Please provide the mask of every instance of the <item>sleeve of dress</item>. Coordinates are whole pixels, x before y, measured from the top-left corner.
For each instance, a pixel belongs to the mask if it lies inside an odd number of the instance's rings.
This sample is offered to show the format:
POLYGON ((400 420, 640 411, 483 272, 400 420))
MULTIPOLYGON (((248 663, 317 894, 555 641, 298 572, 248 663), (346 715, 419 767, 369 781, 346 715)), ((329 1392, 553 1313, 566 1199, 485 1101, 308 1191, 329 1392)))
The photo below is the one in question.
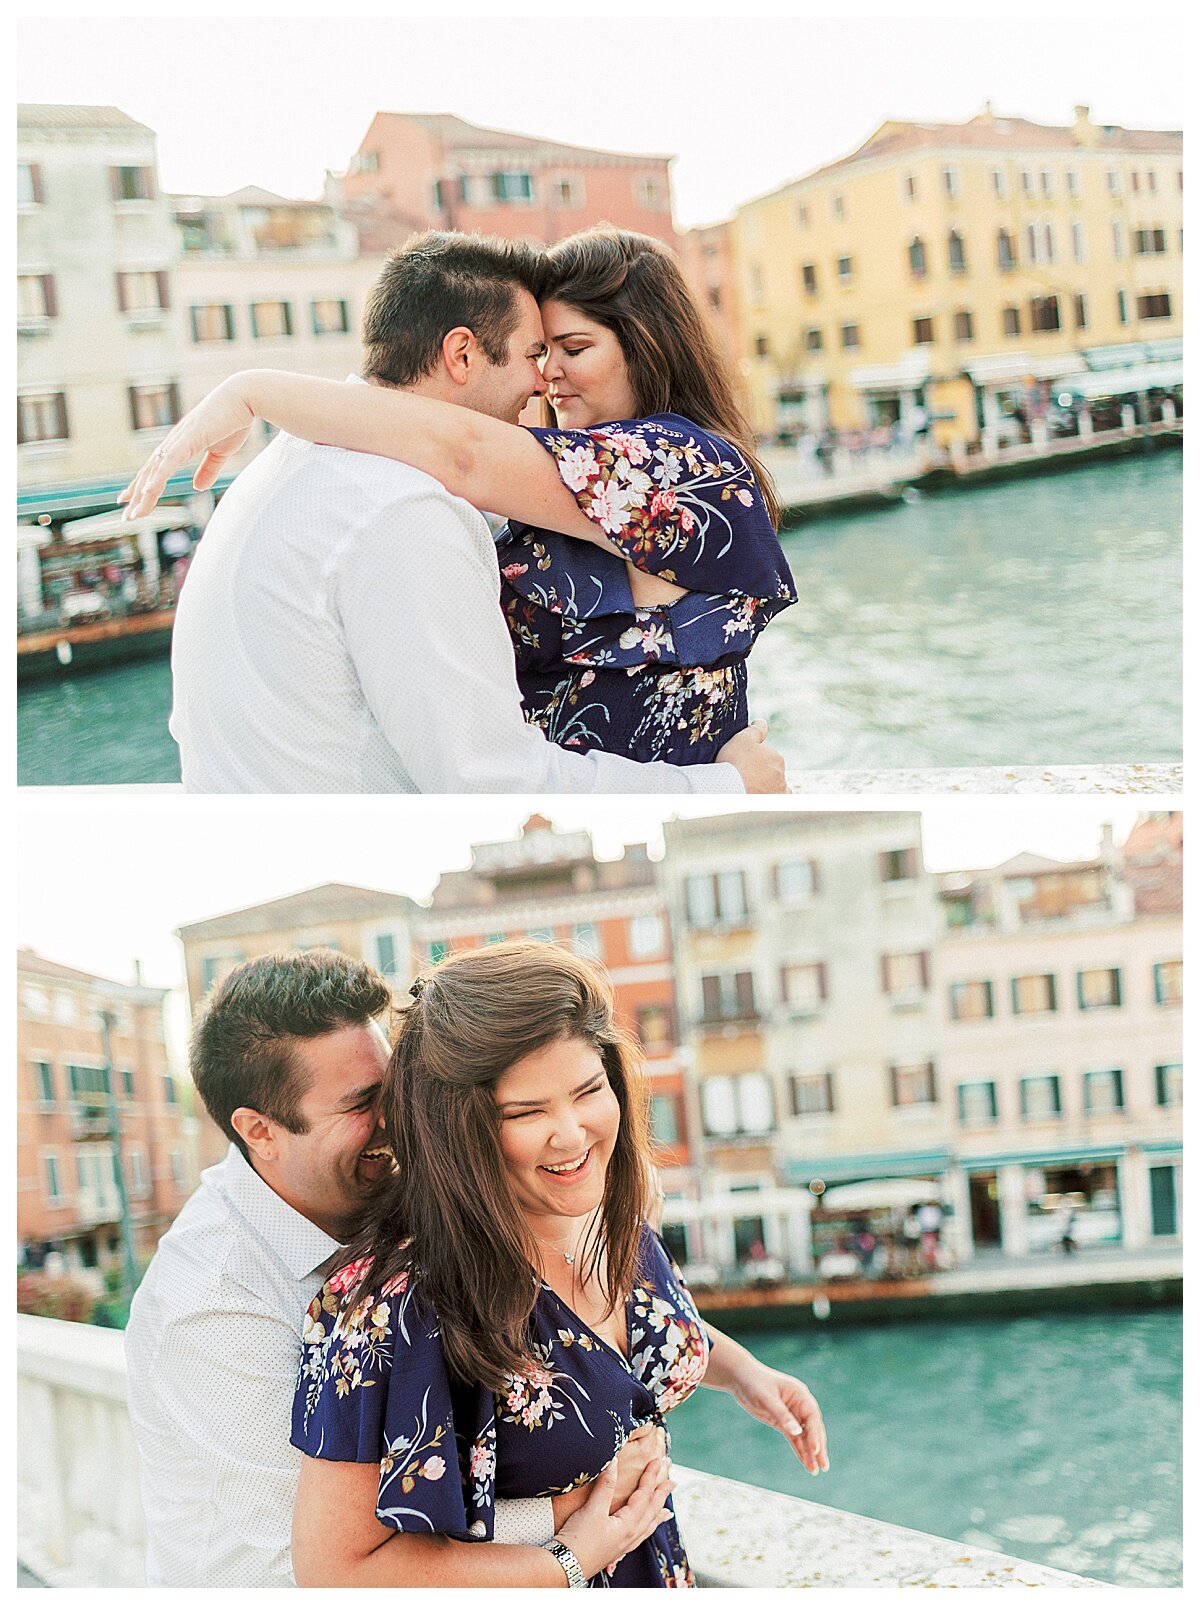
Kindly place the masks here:
POLYGON ((437 1533, 465 1540, 491 1540, 494 1531, 495 1423, 492 1395, 483 1388, 453 1384, 448 1372, 434 1313, 401 1275, 364 1302, 328 1283, 310 1307, 304 1333, 304 1355, 293 1411, 292 1443, 309 1457, 380 1464, 376 1519, 399 1531, 437 1533))
POLYGON ((752 469, 734 446, 681 418, 667 417, 619 422, 581 430, 531 429, 554 459, 560 476, 580 507, 634 566, 697 592, 745 596, 783 605, 794 599, 793 582, 752 469))

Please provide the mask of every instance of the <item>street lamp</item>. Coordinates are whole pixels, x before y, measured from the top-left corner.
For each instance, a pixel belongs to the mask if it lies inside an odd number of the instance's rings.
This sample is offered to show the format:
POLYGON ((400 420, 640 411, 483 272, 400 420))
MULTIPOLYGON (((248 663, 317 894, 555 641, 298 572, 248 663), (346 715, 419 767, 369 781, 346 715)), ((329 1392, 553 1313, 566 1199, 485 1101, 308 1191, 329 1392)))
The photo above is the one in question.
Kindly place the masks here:
POLYGON ((107 1111, 113 1144, 113 1166, 120 1218, 123 1262, 123 1278, 126 1297, 132 1297, 137 1284, 137 1265, 124 1174, 119 1119, 114 1087, 115 1077, 111 1047, 111 1033, 115 1027, 115 1016, 110 1012, 101 1010, 99 1014, 103 1045, 104 1079, 107 1103, 107 1111))

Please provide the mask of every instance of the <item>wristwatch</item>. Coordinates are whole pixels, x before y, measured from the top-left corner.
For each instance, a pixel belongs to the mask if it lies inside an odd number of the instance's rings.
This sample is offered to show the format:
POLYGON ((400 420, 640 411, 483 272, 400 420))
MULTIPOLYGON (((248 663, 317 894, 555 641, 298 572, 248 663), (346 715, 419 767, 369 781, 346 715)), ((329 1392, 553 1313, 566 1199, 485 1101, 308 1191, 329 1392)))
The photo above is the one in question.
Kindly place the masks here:
POLYGON ((539 1545, 551 1553, 564 1570, 568 1581, 568 1586, 572 1588, 587 1588, 588 1584, 576 1556, 566 1545, 556 1538, 552 1538, 539 1545))

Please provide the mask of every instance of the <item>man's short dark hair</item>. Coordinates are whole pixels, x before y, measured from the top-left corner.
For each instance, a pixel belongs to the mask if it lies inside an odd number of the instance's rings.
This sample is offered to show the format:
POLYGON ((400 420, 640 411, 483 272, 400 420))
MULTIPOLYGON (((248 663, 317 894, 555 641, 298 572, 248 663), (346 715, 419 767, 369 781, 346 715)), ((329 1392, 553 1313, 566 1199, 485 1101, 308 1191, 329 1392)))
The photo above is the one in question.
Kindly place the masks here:
POLYGON ((369 294, 362 327, 364 355, 363 377, 396 386, 410 385, 435 371, 444 338, 451 329, 462 326, 470 329, 493 365, 507 362, 508 342, 520 318, 516 290, 523 289, 538 297, 547 271, 542 250, 525 242, 480 235, 427 231, 415 234, 391 254, 369 294))
POLYGON ((239 964, 206 999, 194 1027, 188 1059, 194 1083, 211 1118, 249 1160, 248 1148, 232 1125, 232 1114, 240 1107, 253 1108, 293 1133, 302 1134, 309 1129, 300 1107, 310 1082, 293 1053, 296 1041, 318 1037, 345 1027, 367 1024, 390 1007, 392 998, 385 980, 367 965, 332 949, 318 948, 307 951, 274 953, 239 964))

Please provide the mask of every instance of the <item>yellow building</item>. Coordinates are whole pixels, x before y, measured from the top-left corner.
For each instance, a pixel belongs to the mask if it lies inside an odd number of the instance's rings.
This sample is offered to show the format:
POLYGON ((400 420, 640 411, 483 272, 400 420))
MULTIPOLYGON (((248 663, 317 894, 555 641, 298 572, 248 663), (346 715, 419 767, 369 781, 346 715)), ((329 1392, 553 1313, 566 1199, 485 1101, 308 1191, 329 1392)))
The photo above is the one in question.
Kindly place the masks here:
POLYGON ((1002 442, 1010 418, 1046 404, 1048 385, 1084 400, 1118 393, 1106 375, 1118 369, 1128 390, 1149 390, 1147 375, 1168 390, 1181 382, 1182 286, 1182 135, 1096 125, 1083 105, 1068 128, 995 115, 990 105, 963 125, 887 121, 854 153, 739 208, 731 228, 743 371, 756 429, 858 430, 896 423, 909 435, 932 415, 935 443, 993 446, 1002 442))

